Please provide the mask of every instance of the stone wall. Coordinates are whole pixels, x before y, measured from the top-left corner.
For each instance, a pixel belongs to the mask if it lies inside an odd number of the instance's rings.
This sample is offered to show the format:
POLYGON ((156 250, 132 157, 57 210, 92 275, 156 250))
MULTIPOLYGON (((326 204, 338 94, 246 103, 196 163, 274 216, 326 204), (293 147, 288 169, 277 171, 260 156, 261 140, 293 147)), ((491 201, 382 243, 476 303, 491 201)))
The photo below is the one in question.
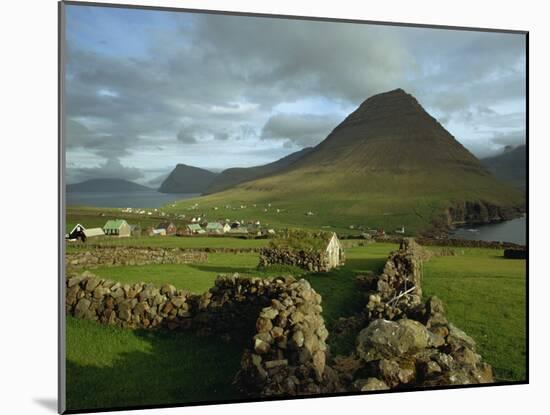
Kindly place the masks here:
POLYGON ((72 268, 85 267, 89 268, 100 266, 135 265, 158 264, 181 264, 206 262, 208 258, 206 252, 200 251, 192 251, 175 248, 125 247, 108 247, 104 246, 89 250, 75 251, 66 253, 65 258, 66 266, 72 268))
POLYGON ((236 386, 250 396, 272 396, 317 393, 334 391, 338 380, 331 369, 326 367, 326 340, 328 333, 321 315, 321 296, 315 292, 308 282, 290 277, 269 279, 243 278, 237 275, 218 277, 214 286, 208 292, 198 295, 179 290, 168 284, 158 288, 146 283, 122 284, 99 278, 88 272, 67 279, 66 310, 68 314, 102 323, 134 328, 146 328, 165 327, 172 329, 193 330, 200 334, 216 334, 226 336, 250 335, 251 340, 242 357, 241 369, 236 376, 236 386))
POLYGON ((527 259, 527 250, 525 249, 505 249, 504 252, 504 257, 510 259, 527 259))
POLYGON ((350 355, 331 357, 326 342, 328 334, 322 315, 321 298, 306 280, 283 277, 264 279, 220 275, 209 292, 195 295, 167 284, 159 288, 147 283, 123 284, 97 277, 87 271, 66 280, 66 310, 68 314, 102 323, 134 328, 161 328, 191 330, 200 335, 216 334, 227 337, 250 338, 241 360, 241 367, 235 378, 235 385, 243 392, 252 397, 291 396, 296 395, 488 383, 493 381, 492 368, 476 353, 474 340, 447 320, 442 302, 434 296, 422 301, 422 263, 429 259, 429 253, 411 239, 403 239, 399 250, 390 255, 380 275, 368 274, 357 277, 357 288, 364 295, 365 305, 361 314, 341 320, 333 326, 333 336, 347 335, 346 330, 351 329, 356 337, 356 348, 350 355))
POLYGON ((259 267, 267 267, 273 265, 284 265, 295 266, 311 272, 326 272, 331 269, 328 258, 323 252, 277 248, 268 247, 260 249, 260 256, 259 267))
MULTIPOLYGON (((259 252, 261 248, 242 248, 220 247, 197 247, 193 248, 171 248, 174 249, 178 249, 184 252, 195 252, 218 253, 252 253, 259 252)), ((122 247, 122 246, 97 243, 91 243, 87 242, 82 244, 78 242, 75 246, 74 243, 70 243, 78 248, 101 249, 111 249, 114 247, 122 247)), ((125 243, 123 247, 134 249, 143 249, 143 246, 133 245, 125 243)), ((149 249, 155 249, 154 247, 149 249)))
POLYGON ((405 239, 397 252, 391 254, 380 276, 372 274, 359 276, 357 280, 359 290, 363 292, 366 299, 366 305, 362 313, 348 321, 344 320, 340 322, 358 331, 355 351, 350 355, 336 358, 333 367, 342 374, 341 378, 347 390, 364 391, 488 383, 493 382, 492 368, 476 353, 474 340, 447 320, 443 303, 435 296, 422 303, 421 291, 422 261, 428 258, 422 248, 412 240, 405 239))
POLYGON ((525 245, 521 245, 509 242, 487 241, 475 240, 457 239, 449 238, 441 239, 437 239, 420 237, 416 239, 417 243, 424 246, 445 246, 454 247, 477 248, 503 249, 512 248, 525 248, 525 245))

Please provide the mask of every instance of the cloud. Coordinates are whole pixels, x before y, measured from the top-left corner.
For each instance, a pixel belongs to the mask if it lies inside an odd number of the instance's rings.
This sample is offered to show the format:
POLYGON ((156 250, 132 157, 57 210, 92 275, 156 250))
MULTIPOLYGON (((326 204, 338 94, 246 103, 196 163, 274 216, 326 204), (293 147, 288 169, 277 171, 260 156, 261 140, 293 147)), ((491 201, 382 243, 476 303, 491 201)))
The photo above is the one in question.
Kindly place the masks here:
POLYGON ((177 137, 178 141, 182 142, 183 143, 192 144, 197 143, 196 132, 193 128, 189 127, 182 129, 178 132, 177 137))
POLYGON ((495 134, 493 138, 491 139, 492 143, 503 146, 503 147, 510 146, 515 147, 522 144, 525 144, 525 140, 526 134, 525 130, 514 130, 516 131, 503 132, 495 134))
POLYGON ((464 144, 525 128, 525 46, 523 36, 503 34, 232 16, 115 9, 69 5, 66 62, 67 161, 76 165, 90 167, 90 155, 104 163, 110 160, 123 160, 145 172, 181 162, 205 167, 214 162, 228 168, 232 163, 251 165, 265 161, 245 149, 274 150, 273 159, 281 155, 281 150, 319 143, 341 118, 373 94, 401 87, 410 92, 464 144), (316 111, 300 106, 313 101, 316 111), (232 152, 236 147, 242 156, 235 160, 232 152), (216 154, 216 159, 205 160, 204 154, 216 154), (273 148, 270 139, 283 143, 273 148))
POLYGON ((324 139, 341 120, 331 117, 307 114, 287 114, 279 113, 270 117, 262 129, 261 136, 262 139, 283 140, 288 141, 299 147, 304 147, 316 145, 324 139))
POLYGON ((94 167, 67 167, 67 183, 76 183, 91 179, 104 178, 115 178, 134 181, 143 177, 144 173, 139 168, 123 166, 117 158, 111 158, 106 160, 104 164, 94 167))

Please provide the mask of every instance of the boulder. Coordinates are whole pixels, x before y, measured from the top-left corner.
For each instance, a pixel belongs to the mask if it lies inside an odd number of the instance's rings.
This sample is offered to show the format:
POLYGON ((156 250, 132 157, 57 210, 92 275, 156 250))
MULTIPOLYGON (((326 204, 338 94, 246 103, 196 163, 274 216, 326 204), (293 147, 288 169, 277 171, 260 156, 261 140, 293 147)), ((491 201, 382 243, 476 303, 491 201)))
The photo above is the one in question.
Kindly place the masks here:
POLYGON ((400 357, 406 355, 415 353, 427 347, 429 340, 429 336, 426 327, 417 321, 406 319, 402 319, 395 322, 382 319, 378 319, 370 323, 368 327, 360 332, 357 338, 357 344, 356 351, 361 358, 367 362, 384 358, 400 357))
POLYGON ((389 390, 389 386, 383 381, 379 379, 371 377, 366 379, 359 379, 355 381, 353 385, 356 390, 364 392, 372 391, 389 390))

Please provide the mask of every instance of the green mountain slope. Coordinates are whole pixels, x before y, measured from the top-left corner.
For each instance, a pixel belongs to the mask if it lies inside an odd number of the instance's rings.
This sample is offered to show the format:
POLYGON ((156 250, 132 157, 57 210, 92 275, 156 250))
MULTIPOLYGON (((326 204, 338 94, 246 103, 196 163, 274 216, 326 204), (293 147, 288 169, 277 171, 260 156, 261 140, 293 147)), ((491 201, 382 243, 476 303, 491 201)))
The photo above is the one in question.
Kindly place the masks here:
POLYGON ((295 152, 276 161, 265 165, 257 166, 246 168, 239 168, 239 167, 227 169, 218 174, 208 188, 206 189, 205 193, 209 194, 227 189, 241 183, 260 178, 276 173, 288 167, 305 155, 312 151, 312 147, 308 147, 296 152, 295 152))
POLYGON ((311 152, 277 174, 238 185, 231 189, 189 201, 178 202, 176 209, 184 209, 197 202, 206 215, 215 207, 215 215, 241 218, 252 218, 277 225, 292 225, 316 228, 326 226, 338 229, 361 226, 366 227, 392 229, 405 225, 408 233, 424 230, 435 222, 446 225, 456 222, 484 222, 512 217, 522 208, 522 195, 509 186, 496 180, 478 160, 421 107, 414 97, 399 89, 371 97, 365 101, 339 125, 311 152), (235 212, 236 203, 247 206, 235 212))
POLYGON ((178 164, 174 169, 162 183, 158 190, 159 192, 166 193, 202 193, 212 182, 217 175, 218 174, 204 169, 183 164, 178 164))

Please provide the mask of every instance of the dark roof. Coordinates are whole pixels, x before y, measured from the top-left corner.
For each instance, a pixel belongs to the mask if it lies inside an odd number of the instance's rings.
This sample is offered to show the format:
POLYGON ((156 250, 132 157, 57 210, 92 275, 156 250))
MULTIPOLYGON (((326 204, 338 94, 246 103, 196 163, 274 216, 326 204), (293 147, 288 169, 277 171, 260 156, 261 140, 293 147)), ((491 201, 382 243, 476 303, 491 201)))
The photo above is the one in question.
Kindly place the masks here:
POLYGON ((166 229, 171 226, 176 226, 171 222, 162 222, 156 226, 156 229, 166 229))

